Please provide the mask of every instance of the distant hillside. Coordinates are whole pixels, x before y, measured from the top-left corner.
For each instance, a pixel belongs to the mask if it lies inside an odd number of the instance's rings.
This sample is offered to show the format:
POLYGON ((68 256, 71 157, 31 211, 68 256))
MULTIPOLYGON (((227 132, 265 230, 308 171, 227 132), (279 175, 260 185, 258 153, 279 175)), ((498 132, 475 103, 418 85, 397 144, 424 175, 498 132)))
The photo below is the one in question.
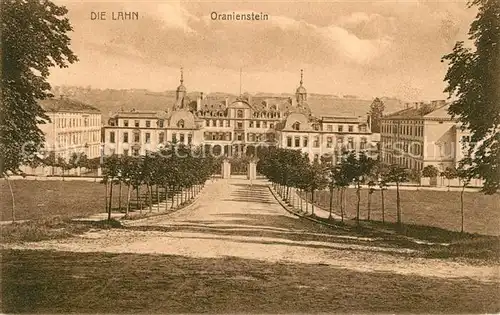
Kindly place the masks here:
MULTIPOLYGON (((175 91, 154 92, 142 89, 119 90, 107 89, 104 90, 80 87, 66 86, 54 87, 53 92, 56 96, 62 95, 88 104, 101 110, 103 117, 103 121, 107 120, 111 113, 121 110, 132 110, 130 109, 153 111, 162 111, 172 107, 175 101, 175 91)), ((359 99, 354 96, 342 96, 319 94, 310 94, 308 97, 308 102, 312 111, 316 116, 337 115, 347 115, 364 116, 368 111, 372 100, 367 100, 359 99)), ((384 97, 381 97, 385 104, 385 113, 390 113, 404 108, 404 103, 397 99, 384 97)), ((292 94, 284 93, 280 94, 264 93, 258 93, 254 96, 269 97, 293 97, 292 94)), ((235 95, 221 92, 205 95, 208 97, 230 97, 235 95)), ((196 100, 200 92, 190 92, 187 97, 192 100, 196 100)))

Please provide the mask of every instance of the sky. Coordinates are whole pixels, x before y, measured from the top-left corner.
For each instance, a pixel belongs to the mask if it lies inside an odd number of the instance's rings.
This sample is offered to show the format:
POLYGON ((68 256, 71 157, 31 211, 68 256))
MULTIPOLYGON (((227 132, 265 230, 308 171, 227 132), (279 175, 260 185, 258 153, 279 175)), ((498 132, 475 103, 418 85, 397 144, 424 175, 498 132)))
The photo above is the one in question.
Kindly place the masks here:
POLYGON ((444 99, 446 64, 441 62, 441 57, 450 52, 457 40, 466 40, 469 27, 476 14, 474 9, 468 8, 465 1, 394 0, 364 1, 216 1, 94 1, 90 2, 55 0, 56 4, 66 6, 74 31, 69 34, 72 40, 71 47, 80 61, 63 69, 53 69, 48 81, 54 85, 74 85, 105 89, 122 89, 135 88, 156 91, 174 90, 179 84, 180 68, 184 67, 184 84, 189 91, 240 93, 240 84, 244 92, 294 93, 300 81, 300 69, 304 69, 304 85, 309 93, 352 95, 367 98, 378 96, 396 97, 406 101, 444 99), (211 13, 261 13, 269 15, 267 21, 228 21, 211 19, 211 13), (112 20, 112 13, 121 11, 138 12, 139 20, 112 20), (91 20, 91 12, 106 12, 107 20, 91 20))

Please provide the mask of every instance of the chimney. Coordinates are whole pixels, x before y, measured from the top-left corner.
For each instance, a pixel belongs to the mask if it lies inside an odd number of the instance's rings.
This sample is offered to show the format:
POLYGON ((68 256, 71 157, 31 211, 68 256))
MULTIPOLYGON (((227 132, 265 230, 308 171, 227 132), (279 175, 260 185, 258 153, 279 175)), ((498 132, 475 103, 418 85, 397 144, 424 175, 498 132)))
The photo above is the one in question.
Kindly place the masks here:
POLYGON ((60 98, 61 100, 64 99, 65 94, 64 96, 64 94, 60 94, 60 98))
POLYGON ((405 103, 405 109, 408 109, 410 107, 410 103, 406 102, 408 103, 405 103))
POLYGON ((224 102, 226 109, 229 105, 229 101, 227 97, 226 98, 224 102))

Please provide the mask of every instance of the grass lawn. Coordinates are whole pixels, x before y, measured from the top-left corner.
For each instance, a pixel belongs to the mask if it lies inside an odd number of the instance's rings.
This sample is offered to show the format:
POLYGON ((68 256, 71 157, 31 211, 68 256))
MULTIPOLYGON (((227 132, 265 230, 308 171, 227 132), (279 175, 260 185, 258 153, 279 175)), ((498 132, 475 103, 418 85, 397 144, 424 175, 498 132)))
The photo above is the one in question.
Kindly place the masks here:
POLYGON ((428 313, 495 313, 500 311, 499 289, 497 283, 484 283, 469 279, 446 279, 408 275, 354 271, 322 265, 291 263, 274 263, 230 257, 224 258, 194 258, 177 256, 127 254, 85 253, 3 250, 2 255, 2 313, 9 313, 293 313, 339 312, 428 313))
MULTIPOLYGON (((418 191, 400 190, 403 223, 432 226, 453 231, 460 231, 461 220, 460 209, 460 192, 434 191, 428 191, 422 190, 418 191)), ((500 194, 490 195, 467 191, 464 195, 464 224, 466 232, 488 235, 500 235, 500 194)), ((396 190, 388 190, 384 192, 385 198, 385 221, 396 222, 396 190)), ((382 221, 381 200, 380 191, 375 191, 372 196, 371 215, 371 220, 382 221)), ((346 193, 347 197, 347 217, 354 218, 356 214, 357 197, 354 189, 348 189, 346 193)), ((329 210, 329 191, 315 192, 315 200, 324 210, 329 210)), ((361 191, 361 199, 360 210, 361 219, 367 219, 367 189, 361 191)), ((334 196, 334 212, 340 215, 340 209, 336 202, 337 195, 335 191, 334 196)))
MULTIPOLYGON (((71 217, 76 217, 89 215, 97 213, 105 212, 105 186, 99 182, 75 181, 68 180, 62 181, 57 181, 11 180, 15 198, 16 208, 16 220, 33 219, 31 220, 46 219, 54 216, 71 217)), ((12 202, 10 191, 6 180, 0 180, 0 198, 1 221, 11 220, 12 202)), ((113 207, 118 208, 119 191, 118 186, 113 187, 113 207)), ((124 186, 122 190, 122 207, 126 207, 126 187, 124 186)), ((135 194, 131 196, 134 198, 135 194)))

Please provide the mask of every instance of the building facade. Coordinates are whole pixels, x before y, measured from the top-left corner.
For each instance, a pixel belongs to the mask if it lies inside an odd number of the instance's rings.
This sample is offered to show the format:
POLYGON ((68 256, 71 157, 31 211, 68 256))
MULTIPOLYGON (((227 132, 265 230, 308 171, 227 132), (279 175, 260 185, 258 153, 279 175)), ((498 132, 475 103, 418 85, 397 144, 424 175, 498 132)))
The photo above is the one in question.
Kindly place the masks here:
POLYGON ((54 152, 56 157, 61 157, 67 160, 74 153, 85 153, 88 158, 95 158, 101 156, 101 132, 102 124, 100 111, 96 108, 80 102, 62 97, 58 99, 51 99, 40 101, 51 121, 47 123, 38 125, 45 135, 45 140, 44 149, 48 152, 54 152))
POLYGON ((176 99, 173 108, 162 112, 121 111, 112 116, 103 130, 104 154, 143 155, 148 151, 154 151, 168 143, 182 143, 209 147, 214 155, 233 155, 237 153, 255 154, 259 147, 267 147, 271 146, 298 149, 308 154, 311 159, 318 158, 323 155, 333 153, 337 144, 353 149, 367 149, 372 141, 369 122, 366 117, 314 117, 307 103, 307 92, 303 84, 303 76, 302 72, 299 86, 296 90, 294 97, 256 96, 245 94, 238 97, 205 97, 202 92, 195 100, 190 100, 187 95, 181 70, 180 86, 176 89, 176 99))
POLYGON ((397 164, 409 169, 421 170, 428 165, 435 165, 441 172, 448 167, 457 167, 458 163, 464 156, 463 140, 469 136, 468 131, 462 131, 458 124, 448 113, 448 105, 443 101, 434 101, 430 103, 415 103, 405 109, 382 118, 381 127, 381 158, 384 163, 397 164))

